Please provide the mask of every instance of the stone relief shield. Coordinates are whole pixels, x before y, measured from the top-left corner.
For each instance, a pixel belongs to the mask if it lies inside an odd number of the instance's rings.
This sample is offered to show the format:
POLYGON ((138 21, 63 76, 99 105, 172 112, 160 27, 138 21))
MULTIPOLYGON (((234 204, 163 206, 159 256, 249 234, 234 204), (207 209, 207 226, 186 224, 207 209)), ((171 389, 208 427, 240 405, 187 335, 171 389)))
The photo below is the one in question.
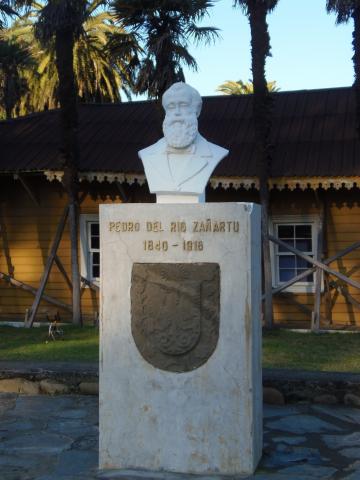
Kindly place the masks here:
POLYGON ((144 359, 157 368, 168 371, 177 372, 186 372, 196 369, 207 361, 215 350, 219 334, 220 292, 220 272, 219 265, 214 263, 195 263, 191 264, 179 263, 134 263, 132 271, 131 288, 131 323, 133 338, 138 349, 144 359))

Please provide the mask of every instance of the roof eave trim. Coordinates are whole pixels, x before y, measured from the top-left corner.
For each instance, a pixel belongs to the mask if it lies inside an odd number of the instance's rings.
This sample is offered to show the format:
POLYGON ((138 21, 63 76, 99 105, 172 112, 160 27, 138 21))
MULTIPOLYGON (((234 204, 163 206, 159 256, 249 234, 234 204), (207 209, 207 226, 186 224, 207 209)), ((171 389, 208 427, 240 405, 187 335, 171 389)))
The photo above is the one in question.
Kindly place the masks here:
MULTIPOLYGON (((360 185, 360 176, 319 177, 274 177, 269 179, 269 188, 281 191, 286 189, 292 191, 296 189, 305 190, 309 189, 316 190, 320 188, 327 190, 331 188, 338 190, 342 188, 351 189, 360 185)), ((80 181, 86 181, 91 182, 96 181, 101 183, 106 181, 110 183, 116 182, 132 184, 136 183, 142 185, 146 183, 146 179, 144 174, 134 173, 108 172, 96 172, 90 171, 88 172, 79 172, 80 181)), ((214 189, 219 188, 227 189, 232 188, 236 190, 241 189, 249 190, 254 189, 259 190, 259 182, 257 177, 212 176, 209 182, 210 187, 214 189)), ((47 169, 44 173, 48 181, 62 181, 64 172, 59 170, 55 171, 47 169)))

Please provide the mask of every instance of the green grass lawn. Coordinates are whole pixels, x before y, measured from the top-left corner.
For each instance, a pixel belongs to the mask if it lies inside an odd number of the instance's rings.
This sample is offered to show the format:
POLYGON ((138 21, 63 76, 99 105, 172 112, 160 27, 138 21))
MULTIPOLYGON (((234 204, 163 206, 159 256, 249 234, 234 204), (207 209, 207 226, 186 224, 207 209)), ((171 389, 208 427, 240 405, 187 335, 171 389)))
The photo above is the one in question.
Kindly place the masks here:
MULTIPOLYGON (((263 367, 288 368, 318 371, 337 371, 360 372, 360 334, 352 333, 333 333, 323 334, 301 333, 284 330, 265 331, 263 338, 263 367)), ((0 326, 0 360, 68 361, 97 361, 99 336, 97 328, 91 327, 78 328, 71 325, 63 327, 64 335, 55 341, 49 340, 47 328, 35 328, 29 329, 0 326)))
POLYGON ((23 360, 46 361, 97 361, 99 353, 99 339, 98 330, 93 327, 74 327, 69 325, 61 327, 64 333, 62 337, 54 341, 48 338, 48 328, 44 327, 34 328, 29 329, 0 326, 0 360, 23 360))
POLYGON ((320 334, 308 333, 301 333, 285 330, 274 330, 265 332, 263 338, 263 366, 271 368, 286 368, 319 371, 360 372, 360 333, 324 333, 320 334))

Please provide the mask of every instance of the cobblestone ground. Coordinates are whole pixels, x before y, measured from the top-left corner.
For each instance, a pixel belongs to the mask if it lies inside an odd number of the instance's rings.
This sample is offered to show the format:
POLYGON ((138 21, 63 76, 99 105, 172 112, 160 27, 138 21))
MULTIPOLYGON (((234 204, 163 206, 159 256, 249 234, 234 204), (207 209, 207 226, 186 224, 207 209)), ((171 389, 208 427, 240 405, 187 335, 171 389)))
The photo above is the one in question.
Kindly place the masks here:
MULTIPOLYGON (((155 475, 144 472, 111 472, 101 473, 97 472, 98 450, 98 402, 96 397, 74 396, 49 397, 45 396, 18 396, 11 394, 0 394, 0 480, 86 480, 123 478, 128 480, 153 479, 176 480, 193 477, 188 475, 162 474, 155 475)), ((333 479, 360 480, 360 410, 341 406, 292 405, 279 407, 265 406, 264 433, 264 456, 256 473, 252 478, 259 480, 292 480, 333 479)))

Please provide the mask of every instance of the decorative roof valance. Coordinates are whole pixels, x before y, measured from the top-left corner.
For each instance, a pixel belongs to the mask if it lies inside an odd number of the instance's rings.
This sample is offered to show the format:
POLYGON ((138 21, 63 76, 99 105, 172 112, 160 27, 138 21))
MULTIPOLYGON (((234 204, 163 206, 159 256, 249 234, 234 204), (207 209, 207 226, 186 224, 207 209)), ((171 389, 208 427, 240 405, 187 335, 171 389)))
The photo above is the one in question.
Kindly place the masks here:
MULTIPOLYGON (((269 179, 269 185, 270 189, 284 190, 285 189, 291 190, 299 189, 303 190, 310 189, 315 190, 321 188, 325 190, 332 188, 337 190, 343 188, 349 189, 360 186, 360 177, 280 177, 269 179)), ((146 181, 144 174, 137 174, 106 172, 79 172, 80 181, 115 182, 132 184, 137 183, 142 186, 146 181)), ((254 189, 259 190, 259 183, 257 177, 215 177, 210 178, 210 186, 214 189, 221 187, 225 189, 233 188, 236 190, 243 188, 247 190, 254 189)), ((50 181, 56 180, 61 181, 63 176, 64 171, 49 171, 44 172, 47 179, 50 181)))

